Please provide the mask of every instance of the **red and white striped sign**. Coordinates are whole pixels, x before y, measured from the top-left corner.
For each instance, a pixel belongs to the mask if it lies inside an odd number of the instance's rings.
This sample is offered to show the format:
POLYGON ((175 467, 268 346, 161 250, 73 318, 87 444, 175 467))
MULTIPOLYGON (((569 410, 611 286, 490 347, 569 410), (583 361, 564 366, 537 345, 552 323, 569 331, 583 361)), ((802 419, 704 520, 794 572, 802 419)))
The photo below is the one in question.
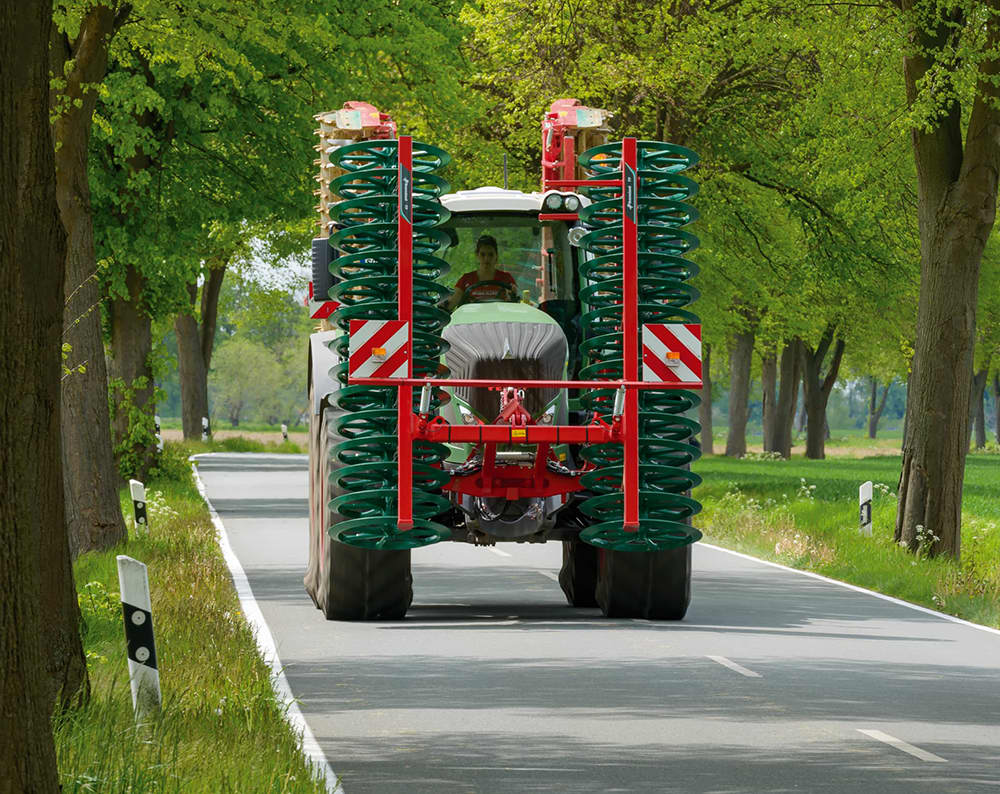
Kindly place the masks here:
POLYGON ((321 301, 309 300, 307 303, 310 313, 310 319, 327 319, 340 307, 340 303, 336 301, 321 301))
POLYGON ((350 320, 348 379, 367 378, 394 378, 399 379, 408 377, 410 360, 409 349, 409 324, 403 321, 393 320, 350 320))
POLYGON ((642 341, 643 381, 655 382, 692 384, 694 388, 700 387, 702 382, 701 324, 643 324, 642 329, 642 341))

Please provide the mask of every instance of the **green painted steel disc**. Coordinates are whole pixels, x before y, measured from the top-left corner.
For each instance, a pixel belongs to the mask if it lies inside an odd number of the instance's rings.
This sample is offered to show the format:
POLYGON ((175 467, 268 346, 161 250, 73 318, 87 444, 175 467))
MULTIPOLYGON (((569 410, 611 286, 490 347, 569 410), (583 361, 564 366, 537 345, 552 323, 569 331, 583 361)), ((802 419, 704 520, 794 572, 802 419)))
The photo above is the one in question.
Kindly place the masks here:
POLYGON ((663 551, 691 544, 701 539, 702 534, 699 530, 679 522, 659 519, 640 519, 639 530, 626 533, 620 521, 608 521, 593 526, 580 533, 580 539, 598 548, 616 551, 641 552, 663 551))
POLYGON ((414 528, 403 532, 397 528, 395 516, 357 518, 340 522, 329 528, 329 534, 335 540, 348 545, 369 549, 386 550, 401 550, 419 548, 450 539, 451 535, 450 530, 437 523, 420 519, 414 519, 414 528))

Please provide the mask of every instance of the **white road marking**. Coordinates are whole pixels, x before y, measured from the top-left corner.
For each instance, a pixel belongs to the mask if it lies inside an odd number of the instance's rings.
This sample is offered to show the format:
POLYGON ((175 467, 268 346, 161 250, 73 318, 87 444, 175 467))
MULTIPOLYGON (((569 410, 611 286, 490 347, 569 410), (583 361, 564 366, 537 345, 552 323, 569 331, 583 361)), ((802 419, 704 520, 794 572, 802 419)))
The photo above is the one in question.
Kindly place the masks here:
POLYGON ((554 581, 558 582, 558 575, 552 571, 544 570, 538 570, 537 572, 542 575, 554 581))
POLYGON ((490 552, 498 556, 508 558, 512 556, 512 555, 494 546, 492 546, 487 548, 490 552))
POLYGON ((244 570, 233 550, 223 523, 208 497, 204 484, 199 476, 195 462, 199 456, 191 456, 193 476, 199 492, 208 508, 212 522, 216 530, 220 549, 231 574, 243 613, 254 632, 260 654, 271 670, 271 684, 280 702, 284 705, 286 717, 294 729, 302 735, 303 752, 322 777, 329 794, 344 794, 344 790, 304 717, 287 679, 273 637, 255 598, 244 570))
POLYGON ((761 674, 752 671, 722 656, 712 655, 706 656, 715 662, 732 670, 748 678, 761 678, 761 674))
POLYGON ((865 729, 857 729, 859 732, 876 740, 890 745, 919 759, 930 762, 947 763, 946 759, 924 750, 893 736, 877 730, 865 729))
POLYGON ((852 591, 869 595, 879 599, 952 622, 996 635, 1000 635, 1000 629, 985 626, 899 599, 868 589, 834 579, 809 571, 797 569, 711 544, 700 542, 698 545, 768 566, 836 585, 852 591))

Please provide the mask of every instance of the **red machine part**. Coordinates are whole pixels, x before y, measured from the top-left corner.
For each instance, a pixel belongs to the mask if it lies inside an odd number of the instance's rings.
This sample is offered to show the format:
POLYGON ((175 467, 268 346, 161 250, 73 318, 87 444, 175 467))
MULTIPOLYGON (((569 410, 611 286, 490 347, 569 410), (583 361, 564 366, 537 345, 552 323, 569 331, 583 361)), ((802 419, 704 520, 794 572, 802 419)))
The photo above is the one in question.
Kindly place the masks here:
POLYGON ((594 443, 616 439, 622 433, 620 416, 610 425, 598 419, 592 425, 567 427, 537 425, 522 403, 524 391, 511 386, 496 387, 501 393, 501 410, 493 425, 451 426, 439 417, 432 420, 425 416, 417 418, 414 437, 438 442, 457 441, 475 444, 470 461, 481 453, 481 465, 464 472, 455 473, 443 489, 451 493, 513 500, 521 498, 554 496, 582 490, 578 472, 571 472, 560 466, 551 449, 552 443, 594 443), (520 444, 536 446, 533 463, 529 466, 497 463, 497 444, 520 444))
POLYGON ((362 139, 395 139, 397 130, 396 124, 388 114, 382 113, 370 103, 359 101, 348 101, 338 113, 338 126, 342 129, 360 129, 364 131, 362 139))
POLYGON ((542 123, 542 186, 544 191, 558 186, 550 183, 556 181, 573 181, 576 173, 576 135, 579 130, 602 128, 609 114, 605 110, 590 108, 583 105, 576 98, 564 98, 553 102, 542 123))

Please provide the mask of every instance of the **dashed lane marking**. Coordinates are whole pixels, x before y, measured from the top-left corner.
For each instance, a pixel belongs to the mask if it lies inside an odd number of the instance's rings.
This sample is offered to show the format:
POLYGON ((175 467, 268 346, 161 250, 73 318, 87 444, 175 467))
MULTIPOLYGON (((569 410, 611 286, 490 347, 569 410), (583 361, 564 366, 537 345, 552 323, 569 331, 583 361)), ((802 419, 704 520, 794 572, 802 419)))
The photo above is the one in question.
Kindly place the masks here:
POLYGON ((921 760, 930 762, 943 763, 947 763, 946 759, 917 747, 898 738, 878 730, 868 729, 856 729, 861 733, 871 738, 892 746, 921 760))
POLYGON ((748 678, 759 678, 763 676, 753 671, 734 662, 723 656, 711 655, 706 656, 715 662, 732 670, 748 678))

